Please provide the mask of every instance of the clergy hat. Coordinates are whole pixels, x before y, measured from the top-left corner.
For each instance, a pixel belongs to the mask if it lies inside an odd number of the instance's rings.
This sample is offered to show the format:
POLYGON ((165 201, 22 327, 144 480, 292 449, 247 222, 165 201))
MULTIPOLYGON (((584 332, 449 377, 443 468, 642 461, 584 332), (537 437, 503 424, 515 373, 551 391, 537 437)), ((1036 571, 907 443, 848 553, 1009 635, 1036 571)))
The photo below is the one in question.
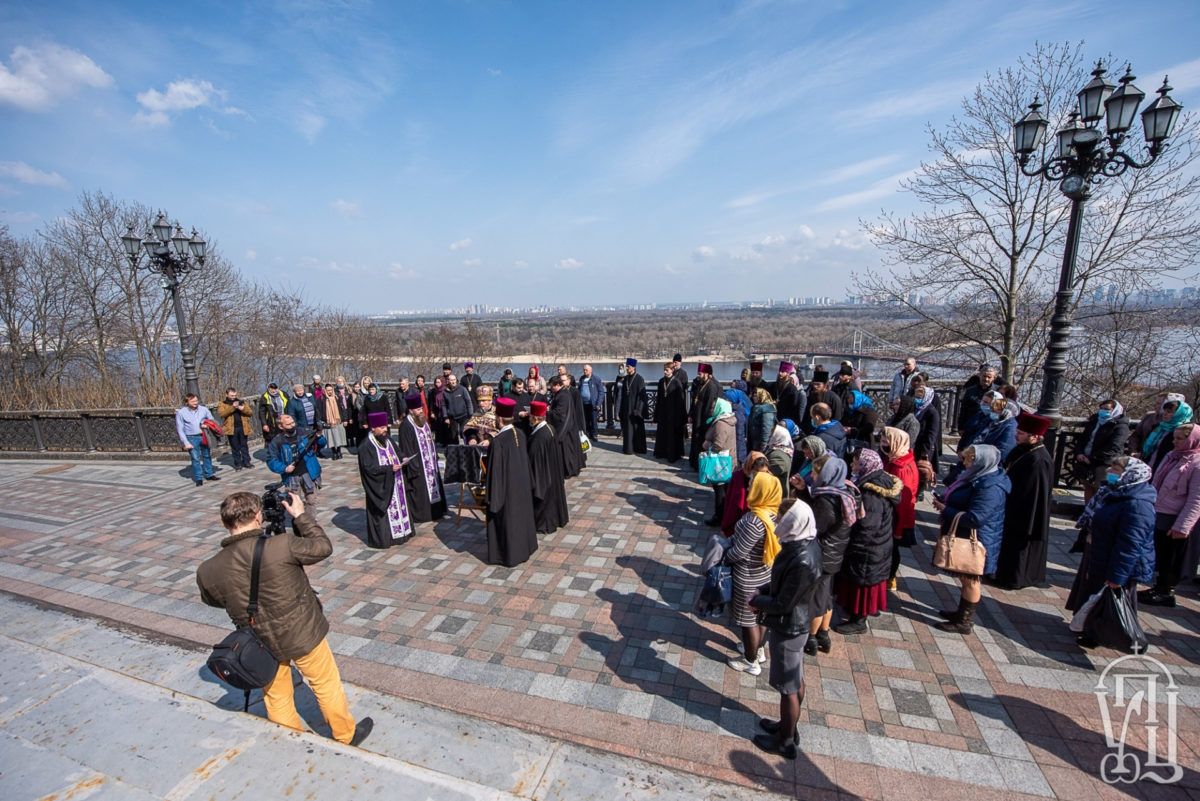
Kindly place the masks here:
POLYGON ((711 364, 707 363, 698 363, 697 370, 698 374, 704 374, 713 375, 713 370, 711 364))
POLYGON ((548 410, 548 403, 541 401, 532 401, 530 404, 530 413, 532 416, 545 417, 548 410))
POLYGON ((816 382, 824 383, 829 381, 829 374, 827 370, 821 369, 817 370, 814 370, 812 380, 816 382))
POLYGON ((474 363, 471 361, 468 361, 464 362, 464 368, 474 368, 474 363))
POLYGON ((367 417, 368 427, 373 428, 387 427, 389 424, 389 416, 387 412, 379 411, 381 412, 370 412, 367 417))
POLYGON ((795 374, 795 367, 793 363, 786 361, 781 361, 779 368, 779 373, 784 374, 795 374))
POLYGON ((476 392, 477 398, 492 397, 494 391, 490 385, 482 385, 477 388, 476 392))
POLYGON ((404 401, 409 410, 419 409, 422 408, 422 395, 418 392, 410 392, 404 396, 404 401))
POLYGON ((626 367, 627 366, 636 368, 637 364, 637 359, 630 357, 625 360, 626 367))
POLYGON ((1044 436, 1052 423, 1052 419, 1029 412, 1023 411, 1018 415, 1017 426, 1018 429, 1028 434, 1036 436, 1044 436))
POLYGON ((764 365, 763 361, 754 361, 750 363, 750 368, 752 372, 762 372, 764 365))
POLYGON ((514 416, 516 409, 516 403, 513 399, 505 397, 500 397, 495 401, 494 408, 496 416, 502 418, 510 418, 514 416))
POLYGON ((673 356, 672 360, 676 362, 682 362, 682 355, 679 353, 675 353, 673 356))

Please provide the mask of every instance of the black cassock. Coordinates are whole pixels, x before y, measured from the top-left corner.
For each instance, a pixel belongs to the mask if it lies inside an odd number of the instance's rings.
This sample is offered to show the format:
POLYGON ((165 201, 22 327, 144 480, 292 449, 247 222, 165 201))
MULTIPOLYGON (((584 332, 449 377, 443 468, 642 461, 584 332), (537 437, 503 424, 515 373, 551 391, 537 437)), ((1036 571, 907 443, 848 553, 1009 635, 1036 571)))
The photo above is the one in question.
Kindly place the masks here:
POLYGON ((365 494, 367 525, 367 544, 373 548, 388 548, 400 541, 393 538, 388 512, 397 484, 394 470, 389 464, 380 462, 372 437, 369 433, 361 442, 357 455, 361 479, 365 494))
POLYGON ((648 405, 644 380, 639 374, 626 375, 619 414, 622 428, 623 444, 623 454, 643 454, 647 453, 645 422, 645 415, 648 405))
MULTIPOLYGON (((573 403, 573 414, 572 419, 574 439, 577 445, 581 443, 580 434, 585 433, 584 413, 584 407, 581 395, 577 387, 573 384, 569 390, 571 392, 573 403)), ((586 467, 587 453, 580 448, 579 455, 579 465, 581 470, 586 467)))
POLYGON ((669 379, 663 378, 659 383, 659 394, 655 412, 656 418, 656 429, 654 455, 671 463, 678 461, 684 455, 685 449, 687 408, 686 403, 686 382, 678 372, 669 379))
POLYGON ((996 576, 996 583, 1005 587, 1022 588, 1044 584, 1046 577, 1048 534, 1053 476, 1053 460, 1047 449, 1041 444, 1034 446, 1026 444, 1013 449, 1006 461, 1006 468, 1012 487, 1006 502, 1004 530, 996 576))
POLYGON ((536 429, 529 438, 528 444, 535 524, 537 533, 551 533, 569 522, 561 453, 552 428, 546 424, 536 429))
POLYGON ((526 439, 523 433, 512 427, 507 427, 496 434, 488 446, 487 459, 487 514, 488 564, 512 567, 525 562, 538 547, 535 526, 530 470, 526 439))
MULTIPOLYGON (((402 457, 415 456, 403 468, 404 482, 410 513, 415 524, 442 518, 447 512, 446 496, 440 472, 435 468, 434 473, 439 501, 431 502, 423 461, 420 452, 416 428, 411 418, 406 418, 399 427, 399 449, 402 457)), ((434 450, 434 458, 436 464, 436 445, 431 433, 431 446, 434 450)))
POLYGON ((693 403, 691 409, 691 419, 693 430, 689 460, 692 469, 698 469, 698 456, 705 448, 704 443, 709 426, 707 420, 712 415, 715 402, 720 396, 720 390, 715 379, 710 378, 694 392, 693 403))
POLYGON ((564 387, 553 394, 547 414, 546 421, 553 430, 561 452, 564 477, 571 478, 579 475, 583 466, 583 455, 573 421, 575 417, 574 402, 570 390, 564 387))

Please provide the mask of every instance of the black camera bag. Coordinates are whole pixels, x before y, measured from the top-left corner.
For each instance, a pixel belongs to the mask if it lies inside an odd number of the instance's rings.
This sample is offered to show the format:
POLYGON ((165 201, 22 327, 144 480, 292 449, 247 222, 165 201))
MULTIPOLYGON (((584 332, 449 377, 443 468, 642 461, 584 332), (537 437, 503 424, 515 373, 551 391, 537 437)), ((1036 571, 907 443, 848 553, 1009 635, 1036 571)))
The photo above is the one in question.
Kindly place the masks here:
POLYGON ((215 646, 207 662, 208 668, 219 678, 235 688, 243 690, 245 694, 244 709, 248 710, 250 690, 266 687, 276 676, 280 663, 260 639, 253 626, 258 609, 258 587, 263 548, 267 537, 261 536, 255 541, 251 577, 251 584, 248 608, 248 624, 237 628, 215 646))

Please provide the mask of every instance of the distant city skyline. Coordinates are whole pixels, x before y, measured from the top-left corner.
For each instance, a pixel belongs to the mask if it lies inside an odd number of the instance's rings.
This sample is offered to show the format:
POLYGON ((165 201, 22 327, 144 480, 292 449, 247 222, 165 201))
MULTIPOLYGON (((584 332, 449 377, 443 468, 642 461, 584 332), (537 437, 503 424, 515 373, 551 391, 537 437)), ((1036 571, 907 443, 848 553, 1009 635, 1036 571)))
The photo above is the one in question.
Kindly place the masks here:
POLYGON ((852 272, 880 266, 880 256, 858 224, 886 209, 904 214, 913 207, 898 188, 928 156, 926 125, 945 126, 984 75, 1012 66, 1039 41, 1084 41, 1083 55, 1132 61, 1141 88, 1150 93, 1169 71, 1176 98, 1190 110, 1200 107, 1200 5, 1174 0, 1115 20, 1107 8, 1084 2, 799 3, 765 0, 714 3, 412 4, 302 0, 210 5, 20 0, 0 5, 0 219, 16 236, 28 236, 72 207, 81 191, 101 191, 154 208, 197 228, 246 276, 370 314, 401 308, 650 303, 667 298, 845 297, 852 272))

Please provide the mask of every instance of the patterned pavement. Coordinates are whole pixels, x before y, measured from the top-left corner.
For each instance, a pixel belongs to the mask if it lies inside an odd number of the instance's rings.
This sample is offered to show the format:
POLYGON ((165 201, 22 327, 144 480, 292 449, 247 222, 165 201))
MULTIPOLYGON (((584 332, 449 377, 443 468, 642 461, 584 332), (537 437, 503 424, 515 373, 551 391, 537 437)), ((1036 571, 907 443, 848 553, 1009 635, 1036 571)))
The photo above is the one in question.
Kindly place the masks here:
MULTIPOLYGON (((416 538, 385 552, 364 547, 365 517, 353 459, 328 463, 317 512, 335 544, 334 557, 308 571, 333 626, 332 642, 347 679, 376 690, 706 776, 809 798, 928 799, 974 797, 1199 799, 1200 630, 1194 591, 1175 610, 1142 610, 1153 656, 1169 666, 1179 687, 1179 783, 1106 785, 1096 777, 1107 748, 1094 689, 1100 672, 1118 653, 1078 649, 1061 610, 1078 558, 1066 553, 1074 533, 1058 520, 1051 551, 1051 587, 1011 593, 987 588, 975 635, 965 638, 933 630, 936 611, 957 599, 956 587, 930 567, 930 540, 906 553, 894 609, 873 620, 868 635, 834 638, 834 653, 806 660, 807 695, 801 718, 801 757, 793 763, 761 754, 748 743, 760 715, 774 715, 778 697, 765 680, 731 671, 724 662, 737 643, 726 625, 691 615, 712 492, 695 484, 694 475, 644 458, 620 455, 607 440, 594 449, 584 474, 567 485, 573 523, 545 538, 532 560, 514 570, 484 565, 485 536, 477 519, 447 519, 420 527, 416 538)), ((221 497, 236 489, 259 490, 271 477, 261 465, 194 489, 184 463, 27 462, 0 461, 0 589, 185 640, 214 643, 228 626, 224 613, 200 604, 193 571, 222 538, 216 511, 221 497)), ((1125 740, 1131 748, 1146 749, 1144 728, 1125 740)), ((925 537, 931 537, 932 509, 923 509, 925 537)))

